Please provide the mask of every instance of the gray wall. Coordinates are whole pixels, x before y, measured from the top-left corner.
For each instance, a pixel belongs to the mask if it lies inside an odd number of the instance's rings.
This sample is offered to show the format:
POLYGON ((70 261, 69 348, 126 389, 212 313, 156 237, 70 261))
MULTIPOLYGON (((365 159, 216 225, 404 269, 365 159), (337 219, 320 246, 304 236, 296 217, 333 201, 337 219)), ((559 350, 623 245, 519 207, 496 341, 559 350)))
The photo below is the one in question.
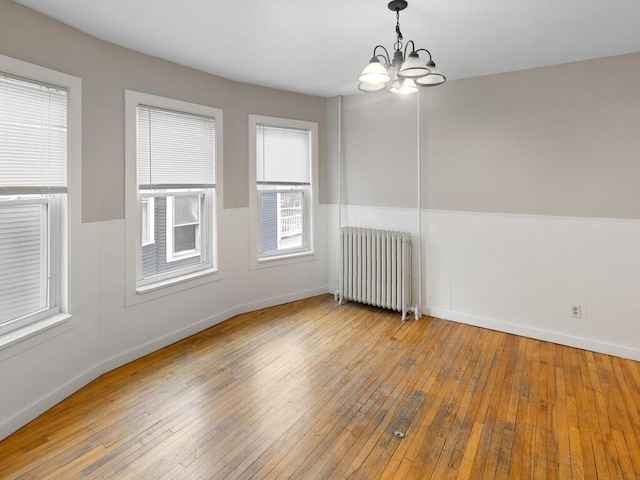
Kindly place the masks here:
POLYGON ((572 216, 640 218, 640 87, 640 53, 450 82, 426 92, 422 99, 424 115, 423 146, 425 207, 439 209, 572 216))
MULTIPOLYGON (((397 207, 415 207, 417 200, 416 156, 417 148, 417 96, 402 97, 388 93, 346 96, 342 98, 342 170, 343 174, 342 199, 344 204, 374 206, 397 207)), ((335 98, 328 101, 328 156, 326 177, 332 181, 334 185, 329 191, 328 202, 333 203, 337 202, 337 144, 338 102, 335 98)))
MULTIPOLYGON (((626 218, 640 218, 640 89, 636 86, 640 75, 640 53, 448 82, 440 87, 421 90, 422 170, 423 208, 469 211, 626 218)), ((415 95, 410 101, 386 93, 343 97, 343 202, 347 204, 415 208, 416 142, 416 114, 415 95)), ((336 134, 330 134, 328 151, 327 178, 336 178, 336 134)), ((337 101, 333 98, 328 104, 329 132, 337 130, 337 101)), ((330 201, 337 202, 337 191, 331 190, 330 201)))
MULTIPOLYGON (((248 207, 248 113, 319 122, 319 155, 320 171, 324 173, 326 99, 234 82, 122 48, 99 40, 8 0, 0 0, 0 53, 12 57, 80 77, 83 83, 83 222, 90 222, 124 218, 124 90, 129 89, 221 108, 224 114, 224 208, 248 207)), ((326 182, 320 178, 320 189, 326 182)))

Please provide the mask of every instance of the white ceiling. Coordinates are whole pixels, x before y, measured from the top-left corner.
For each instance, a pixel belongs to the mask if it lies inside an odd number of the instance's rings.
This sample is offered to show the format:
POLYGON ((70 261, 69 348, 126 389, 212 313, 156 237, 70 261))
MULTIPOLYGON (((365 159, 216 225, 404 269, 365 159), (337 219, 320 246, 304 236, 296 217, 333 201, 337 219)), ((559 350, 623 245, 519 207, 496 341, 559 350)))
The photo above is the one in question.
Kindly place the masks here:
MULTIPOLYGON (((233 80, 323 96, 357 93, 357 77, 370 58, 374 46, 380 43, 390 50, 395 39, 395 13, 387 9, 387 0, 109 0, 15 0, 20 3, 101 39, 233 80)), ((409 0, 409 7, 399 15, 405 41, 413 39, 417 47, 430 49, 438 66, 449 80, 640 51, 640 0, 409 0)))

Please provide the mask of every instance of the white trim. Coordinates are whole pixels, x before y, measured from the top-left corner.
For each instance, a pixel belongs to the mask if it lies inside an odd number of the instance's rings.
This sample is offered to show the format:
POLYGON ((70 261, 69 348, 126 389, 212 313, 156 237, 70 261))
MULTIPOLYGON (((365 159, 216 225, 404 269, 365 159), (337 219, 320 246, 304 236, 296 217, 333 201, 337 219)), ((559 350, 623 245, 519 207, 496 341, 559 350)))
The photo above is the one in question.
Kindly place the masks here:
POLYGON ((314 122, 250 114, 248 119, 249 131, 249 225, 250 270, 315 260, 315 249, 318 244, 318 229, 314 225, 317 221, 318 213, 318 124, 314 122), (260 255, 258 245, 259 228, 258 223, 258 203, 256 161, 257 148, 256 143, 256 129, 258 125, 267 125, 271 127, 291 128, 302 130, 308 130, 311 134, 311 179, 310 186, 305 190, 306 194, 304 209, 307 215, 303 222, 303 235, 306 235, 303 247, 293 251, 271 252, 267 254, 260 255))
POLYGON ((559 344, 625 358, 640 361, 640 348, 633 348, 606 342, 599 341, 541 329, 460 313, 442 309, 427 307, 423 313, 433 317, 479 327, 559 344))
MULTIPOLYGON (((69 321, 72 317, 68 314, 57 313, 41 320, 33 322, 27 325, 9 332, 0 336, 0 350, 6 349, 26 340, 65 323, 69 321)), ((0 361, 5 360, 0 357, 0 361)), ((57 332, 58 334, 63 332, 57 332)))
POLYGON ((218 218, 222 209, 223 189, 223 113, 221 109, 129 90, 125 90, 124 100, 125 104, 125 236, 126 240, 125 253, 125 304, 129 306, 143 302, 139 297, 153 291, 155 293, 146 299, 151 300, 160 296, 171 294, 201 284, 197 278, 202 277, 205 283, 221 279, 217 274, 218 251, 218 218), (144 282, 144 288, 138 280, 138 272, 141 268, 141 250, 138 218, 139 214, 138 202, 137 155, 137 107, 141 104, 215 118, 216 172, 216 184, 213 195, 205 195, 205 209, 201 214, 206 216, 211 227, 203 233, 207 243, 201 247, 206 250, 205 263, 198 266, 199 273, 179 271, 169 279, 163 274, 156 283, 144 282), (196 282, 185 286, 185 281, 196 282))

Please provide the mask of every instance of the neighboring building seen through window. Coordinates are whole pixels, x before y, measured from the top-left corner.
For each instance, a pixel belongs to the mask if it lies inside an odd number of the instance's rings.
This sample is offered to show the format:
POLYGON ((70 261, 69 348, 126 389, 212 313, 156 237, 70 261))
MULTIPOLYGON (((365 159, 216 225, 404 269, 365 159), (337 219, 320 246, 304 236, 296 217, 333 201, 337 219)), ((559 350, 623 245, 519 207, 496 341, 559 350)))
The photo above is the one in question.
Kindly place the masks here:
POLYGON ((59 312, 61 307, 63 231, 66 215, 68 147, 68 90, 0 73, 0 334, 10 331, 59 312))

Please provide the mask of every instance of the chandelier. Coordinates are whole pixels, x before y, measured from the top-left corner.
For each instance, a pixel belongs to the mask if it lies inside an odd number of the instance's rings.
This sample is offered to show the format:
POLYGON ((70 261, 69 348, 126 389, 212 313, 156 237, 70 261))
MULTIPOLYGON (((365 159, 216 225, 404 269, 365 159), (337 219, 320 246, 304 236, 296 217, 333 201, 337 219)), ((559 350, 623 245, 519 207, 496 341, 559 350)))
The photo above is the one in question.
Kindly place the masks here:
POLYGON ((446 81, 446 77, 437 69, 430 52, 424 48, 416 49, 413 40, 409 40, 403 50, 403 38, 400 28, 399 19, 400 11, 404 10, 408 4, 406 0, 393 0, 388 3, 388 9, 396 12, 396 41, 394 45, 393 60, 389 55, 388 51, 383 45, 378 45, 374 48, 372 58, 359 77, 360 83, 358 87, 361 91, 369 93, 384 91, 391 81, 391 92, 401 94, 409 94, 418 92, 418 86, 430 87, 440 85, 446 81), (426 62, 419 57, 422 51, 429 57, 426 62), (407 57, 408 46, 412 47, 407 57))

